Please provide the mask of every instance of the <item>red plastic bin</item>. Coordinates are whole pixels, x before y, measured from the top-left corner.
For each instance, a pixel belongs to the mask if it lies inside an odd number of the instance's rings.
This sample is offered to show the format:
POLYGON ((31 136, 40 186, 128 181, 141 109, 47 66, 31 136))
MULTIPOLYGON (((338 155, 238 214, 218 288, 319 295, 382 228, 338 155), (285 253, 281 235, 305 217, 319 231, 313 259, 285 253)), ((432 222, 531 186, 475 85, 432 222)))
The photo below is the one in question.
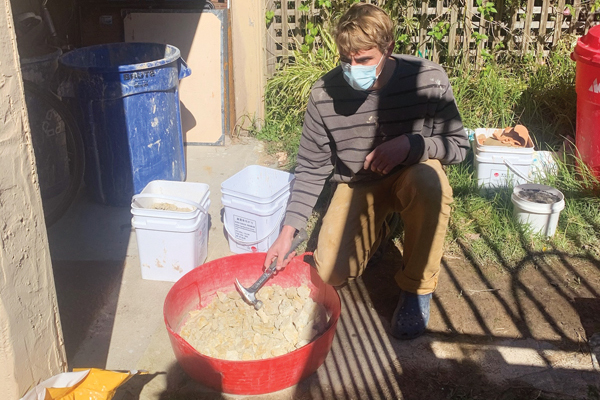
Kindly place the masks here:
POLYGON ((588 33, 579 39, 571 57, 576 63, 577 117, 576 122, 576 146, 582 159, 596 176, 600 178, 600 24, 591 28, 588 33))
POLYGON ((173 350, 177 360, 186 373, 193 379, 210 388, 224 393, 250 395, 270 393, 295 385, 315 372, 324 361, 331 347, 341 309, 340 298, 333 287, 324 283, 313 268, 303 261, 303 256, 298 256, 282 271, 269 280, 266 285, 278 285, 284 288, 291 287, 298 287, 305 283, 311 290, 311 297, 317 302, 323 304, 330 314, 329 326, 325 332, 311 343, 285 355, 262 360, 244 361, 233 361, 217 359, 200 354, 177 334, 189 311, 202 308, 209 304, 216 295, 217 291, 227 292, 236 290, 234 282, 236 278, 247 288, 261 276, 265 253, 251 253, 231 256, 208 262, 184 275, 169 291, 164 304, 164 318, 173 350))

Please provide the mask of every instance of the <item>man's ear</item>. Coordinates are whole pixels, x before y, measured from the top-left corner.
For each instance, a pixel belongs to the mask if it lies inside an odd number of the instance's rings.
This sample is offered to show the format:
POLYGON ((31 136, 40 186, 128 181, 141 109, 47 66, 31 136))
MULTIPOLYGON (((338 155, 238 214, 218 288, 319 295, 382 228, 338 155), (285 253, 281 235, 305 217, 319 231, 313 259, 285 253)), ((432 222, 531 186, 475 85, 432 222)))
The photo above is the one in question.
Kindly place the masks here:
POLYGON ((386 57, 390 57, 393 52, 395 45, 394 41, 393 43, 392 41, 388 46, 387 50, 386 51, 386 57))

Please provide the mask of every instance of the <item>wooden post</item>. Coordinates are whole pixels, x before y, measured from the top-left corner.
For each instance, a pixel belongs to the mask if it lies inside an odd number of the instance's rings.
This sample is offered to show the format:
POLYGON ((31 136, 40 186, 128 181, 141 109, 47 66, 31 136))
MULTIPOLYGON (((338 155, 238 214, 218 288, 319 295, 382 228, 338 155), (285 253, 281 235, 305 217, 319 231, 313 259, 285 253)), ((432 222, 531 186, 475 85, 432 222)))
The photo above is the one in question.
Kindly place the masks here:
POLYGON ((423 0, 421 3, 421 11, 419 29, 419 43, 418 47, 422 57, 427 59, 427 52, 426 45, 428 25, 428 0, 423 0))
MULTIPOLYGON (((414 8, 411 2, 407 10, 407 14, 406 18, 411 21, 414 15, 414 8)), ((404 52, 405 54, 408 53, 408 46, 405 46, 404 52)), ((414 41, 412 35, 409 39, 409 40, 412 44, 414 41)), ((417 49, 418 47, 418 42, 417 43, 417 49)), ((418 41, 418 37, 417 40, 418 41)))
MULTIPOLYGON (((273 76, 275 72, 276 58, 277 54, 276 48, 275 23, 275 16, 267 28, 266 47, 266 57, 267 75, 267 79, 273 76)), ((275 11, 275 7, 274 0, 268 0, 266 4, 266 10, 275 11)))
POLYGON ((573 0, 573 8, 574 10, 572 14, 570 23, 568 31, 571 34, 575 32, 577 28, 579 16, 581 9, 581 1, 579 0, 573 0))
POLYGON ((511 8, 511 16, 507 34, 506 39, 507 47, 509 51, 510 52, 514 51, 515 46, 514 35, 514 34, 516 27, 518 17, 519 9, 517 8, 511 8))
POLYGON ((492 30, 493 39, 492 40, 492 46, 494 50, 498 44, 501 40, 502 35, 501 30, 501 23, 503 19, 504 15, 505 7, 505 0, 498 0, 496 7, 497 12, 494 19, 495 23, 492 30))
POLYGON ((303 36, 301 30, 302 30, 302 26, 301 22, 302 16, 299 7, 300 0, 295 0, 295 8, 294 13, 295 19, 294 30, 296 42, 294 46, 296 48, 298 44, 302 43, 303 39, 303 36))
MULTIPOLYGON (((436 42, 438 41, 434 42, 433 51, 433 61, 437 63, 441 62, 440 61, 440 50, 442 43, 436 42)), ((440 16, 444 15, 443 6, 443 0, 437 0, 436 7, 436 17, 440 17, 440 16)))
POLYGON ((282 36, 282 64, 289 64, 289 51, 288 47, 289 37, 288 39, 289 34, 288 11, 288 4, 287 0, 281 0, 281 14, 282 36))
MULTIPOLYGON (((482 56, 481 54, 485 46, 486 42, 487 41, 481 40, 478 45, 476 51, 476 64, 478 68, 482 66, 483 62, 482 56)), ((480 14, 479 25, 479 29, 478 31, 480 35, 485 34, 486 31, 487 21, 484 17, 482 13, 480 14)))
POLYGON ((458 13, 458 7, 455 1, 451 4, 450 19, 450 28, 448 40, 448 53, 450 57, 456 56, 456 33, 458 25, 457 21, 458 13))
POLYGON ((464 58, 463 62, 469 63, 471 54, 470 48, 472 25, 472 18, 473 0, 466 0, 464 5, 466 5, 464 14, 463 35, 463 50, 464 58))
POLYGON ((535 0, 528 0, 526 11, 525 23, 522 35, 521 54, 524 55, 527 53, 529 44, 531 39, 531 24, 533 15, 533 11, 535 0))
POLYGON ((544 50, 546 43, 546 37, 545 39, 547 29, 548 17, 549 0, 543 0, 540 19, 540 23, 538 32, 537 43, 537 52, 538 58, 541 54, 542 58, 544 54, 544 50))
POLYGON ((563 12, 565 8, 565 0, 559 0, 557 6, 555 24, 552 44, 553 48, 558 42, 562 35, 562 27, 564 18, 563 12))

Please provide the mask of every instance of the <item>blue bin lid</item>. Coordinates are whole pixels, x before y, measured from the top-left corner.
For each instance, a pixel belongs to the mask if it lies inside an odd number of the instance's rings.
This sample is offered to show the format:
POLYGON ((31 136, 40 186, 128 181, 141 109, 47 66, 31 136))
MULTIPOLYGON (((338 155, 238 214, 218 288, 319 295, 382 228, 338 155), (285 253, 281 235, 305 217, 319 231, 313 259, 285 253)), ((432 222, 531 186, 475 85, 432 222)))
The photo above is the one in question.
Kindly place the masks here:
POLYGON ((60 61, 65 66, 70 68, 98 72, 126 72, 154 68, 166 65, 175 61, 180 58, 180 52, 178 48, 172 45, 155 43, 114 43, 86 47, 74 50, 61 56, 60 61))

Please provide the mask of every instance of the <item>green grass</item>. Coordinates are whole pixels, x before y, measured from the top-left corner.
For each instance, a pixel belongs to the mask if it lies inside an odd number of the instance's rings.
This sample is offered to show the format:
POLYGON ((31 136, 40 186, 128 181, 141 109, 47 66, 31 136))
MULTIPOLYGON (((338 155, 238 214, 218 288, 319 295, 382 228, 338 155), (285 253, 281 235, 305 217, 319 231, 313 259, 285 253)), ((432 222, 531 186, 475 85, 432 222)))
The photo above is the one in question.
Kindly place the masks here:
MULTIPOLYGON (((482 194, 477 186, 471 151, 464 162, 446 169, 455 196, 452 215, 447 238, 447 251, 463 254, 482 263, 498 263, 508 266, 518 266, 525 258, 561 253, 600 259, 600 184, 585 168, 578 167, 578 160, 565 151, 557 161, 557 173, 540 182, 556 187, 565 194, 566 206, 562 212, 557 232, 551 239, 530 233, 526 228, 514 222, 512 216, 511 188, 482 194)), ((574 41, 568 36, 543 60, 523 58, 498 60, 477 71, 460 64, 446 66, 465 128, 514 126, 519 123, 527 126, 538 150, 558 151, 575 133, 576 97, 574 86, 575 76, 575 64, 569 57, 574 41)), ((252 132, 256 137, 267 142, 272 151, 286 151, 292 163, 286 167, 292 170, 300 137, 303 114, 312 84, 336 64, 335 47, 331 44, 318 55, 296 54, 296 63, 285 68, 268 82, 266 93, 267 118, 262 129, 252 132)), ((323 208, 318 206, 308 226, 318 228, 323 208)))

